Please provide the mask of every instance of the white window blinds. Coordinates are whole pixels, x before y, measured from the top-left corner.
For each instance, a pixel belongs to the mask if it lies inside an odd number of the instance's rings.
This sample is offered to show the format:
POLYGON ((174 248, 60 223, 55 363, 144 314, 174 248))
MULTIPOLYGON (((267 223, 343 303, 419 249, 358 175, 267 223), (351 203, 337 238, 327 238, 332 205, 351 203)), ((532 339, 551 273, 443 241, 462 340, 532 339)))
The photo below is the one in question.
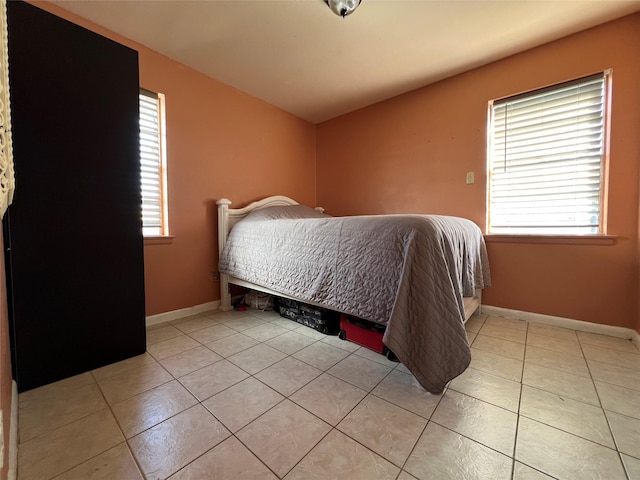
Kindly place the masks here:
POLYGON ((605 117, 607 74, 603 73, 494 102, 491 108, 489 158, 489 233, 548 234, 584 234, 601 232, 603 168, 605 147, 605 117))
POLYGON ((139 118, 140 126, 140 157, 141 179, 142 209, 143 235, 150 236, 165 235, 165 223, 163 189, 163 151, 161 103, 157 94, 143 90, 139 94, 140 108, 139 118))

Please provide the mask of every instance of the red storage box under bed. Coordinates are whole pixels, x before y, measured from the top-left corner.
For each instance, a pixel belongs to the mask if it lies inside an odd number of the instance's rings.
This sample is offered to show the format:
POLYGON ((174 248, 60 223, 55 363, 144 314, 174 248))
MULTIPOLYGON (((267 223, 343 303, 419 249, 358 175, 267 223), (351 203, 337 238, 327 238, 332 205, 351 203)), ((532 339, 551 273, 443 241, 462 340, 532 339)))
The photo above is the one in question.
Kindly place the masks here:
POLYGON ((385 326, 361 319, 344 314, 341 314, 340 321, 340 329, 339 338, 343 340, 347 340, 360 345, 381 354, 386 355, 389 360, 397 361, 397 358, 390 349, 385 346, 383 342, 383 338, 385 326))

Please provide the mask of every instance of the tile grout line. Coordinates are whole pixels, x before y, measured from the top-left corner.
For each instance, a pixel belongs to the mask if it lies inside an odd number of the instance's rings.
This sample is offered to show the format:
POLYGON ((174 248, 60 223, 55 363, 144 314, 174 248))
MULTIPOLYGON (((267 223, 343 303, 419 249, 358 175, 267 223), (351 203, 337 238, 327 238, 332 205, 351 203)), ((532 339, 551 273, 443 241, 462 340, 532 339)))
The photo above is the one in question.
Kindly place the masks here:
MULTIPOLYGON (((556 426, 550 425, 544 422, 539 422, 541 423, 555 429, 559 430, 568 434, 573 435, 577 437, 603 447, 613 450, 609 447, 600 443, 590 439, 565 430, 560 429, 556 426)), ((574 400, 577 402, 582 403, 587 406, 595 408, 599 408, 604 415, 604 409, 601 404, 597 406, 592 405, 578 400, 574 400)), ((548 391, 537 387, 530 387, 532 388, 549 393, 553 395, 558 395, 557 393, 548 391)), ((526 349, 529 345, 525 342, 525 360, 523 363, 523 368, 526 363, 526 349)), ((582 347, 582 341, 577 337, 578 346, 582 347)), ((476 332, 476 338, 480 334, 482 330, 483 324, 478 332, 476 332)), ((521 383, 521 396, 524 384, 521 378, 520 385, 521 383)), ((582 358, 584 361, 585 359, 584 352, 581 347, 582 358)), ((551 335, 545 335, 543 332, 541 335, 547 336, 558 339, 558 338, 551 335)), ((521 417, 520 411, 518 411, 518 424, 521 417)), ((616 451, 620 457, 622 452, 618 451, 616 446, 615 452, 616 451)), ((515 458, 515 451, 514 454, 514 468, 515 466, 515 461, 517 461, 515 458)), ((578 335, 576 331, 572 331, 574 335, 578 335)), ((517 435, 516 439, 514 446, 517 446, 517 435)), ((593 385, 594 381, 593 378, 589 377, 591 379, 593 385)), ((609 350, 615 351, 615 349, 611 348, 609 350)), ((561 370, 563 373, 568 373, 562 370, 561 370)), ((548 350, 550 351, 557 352, 554 350, 548 350)), ((519 403, 523 400, 520 398, 519 403)), ((581 357, 576 356, 577 359, 581 357)), ((585 364, 589 363, 585 361, 585 364)), ((518 408, 520 410, 520 404, 518 408)), ((606 347, 601 347, 602 348, 608 348, 606 347)), ((545 348, 543 347, 537 347, 540 348, 545 348)), ((590 369, 589 374, 591 375, 590 369)), ((599 402, 601 400, 598 398, 599 402)), ((562 340, 562 338, 559 339, 562 340)))
MULTIPOLYGON (((425 432, 428 426, 432 421, 432 417, 442 401, 446 393, 449 389, 448 384, 447 384, 439 399, 426 422, 415 443, 410 450, 410 451, 403 463, 398 476, 404 471, 406 471, 405 468, 410 458, 425 432)), ((412 474, 408 470, 407 473, 412 474)), ((436 424, 436 422, 432 422, 436 424)))
MULTIPOLYGON (((512 470, 512 479, 515 475, 515 463, 520 461, 516 458, 518 434, 520 419, 522 416, 521 410, 523 386, 525 386, 524 381, 524 368, 526 364, 526 352, 529 345, 527 341, 529 333, 530 322, 526 322, 527 324, 525 346, 522 375, 520 383, 520 397, 518 403, 518 410, 514 443, 512 470)), ((568 432, 552 425, 532 419, 533 420, 547 426, 588 441, 601 445, 574 433, 568 432)), ((556 478, 549 474, 522 462, 519 462, 525 465, 552 478, 556 478)), ((548 391, 537 387, 529 387, 555 395, 559 395, 557 393, 548 391)), ((540 333, 540 335, 546 336, 557 339, 560 337, 540 333)), ((536 348, 540 348, 549 351, 557 352, 556 351, 537 346, 536 348)), ((594 406, 583 402, 579 402, 589 406, 594 406)), ((581 348, 581 344, 578 337, 577 339, 581 348)), ((573 331, 576 336, 577 338, 577 333, 573 331)), ((524 418, 530 418, 525 416, 524 416, 524 418)))
POLYGON ((622 457, 622 453, 619 448, 618 441, 615 436, 608 415, 607 415, 603 405, 599 390, 596 385, 595 380, 591 371, 591 367, 586 356, 584 351, 582 342, 578 335, 578 339, 580 346, 581 352, 583 353, 589 374, 596 393, 597 398, 610 434, 619 460, 627 480, 631 480, 627 467, 622 457))
MULTIPOLYGON (((190 389, 180 382, 179 377, 176 377, 163 366, 158 359, 157 359, 150 354, 157 363, 173 378, 170 381, 176 380, 191 396, 193 396, 197 403, 190 408, 196 405, 200 405, 211 415, 228 431, 230 435, 214 445, 209 449, 196 457, 186 464, 174 472, 171 473, 171 475, 175 475, 178 472, 186 468, 191 464, 215 448, 228 439, 233 436, 235 438, 244 446, 248 449, 251 454, 255 457, 267 468, 271 471, 273 471, 261 460, 247 447, 241 441, 229 428, 227 428, 225 424, 212 412, 202 403, 206 402, 210 398, 240 383, 248 378, 253 378, 253 376, 244 370, 238 367, 250 376, 243 379, 229 386, 217 393, 210 396, 205 399, 201 400, 197 397, 195 395, 190 389)), ((182 376, 185 376, 195 372, 219 362, 228 358, 220 355, 215 352, 199 341, 195 339, 192 339, 198 342, 202 346, 215 353, 221 357, 221 360, 218 361, 195 370, 182 376)), ((168 419, 172 418, 189 409, 186 409, 181 412, 179 412, 167 418, 162 420, 162 422, 155 424, 136 434, 135 437, 153 428, 163 422, 168 420, 168 419)), ((131 452, 133 458, 136 463, 136 465, 142 474, 144 478, 148 478, 147 477, 142 470, 139 464, 135 455, 131 452)), ((275 405, 268 410, 267 411, 271 410, 273 408, 277 405, 284 401, 287 397, 285 397, 275 405)), ((144 393, 158 387, 170 382, 166 382, 146 391, 141 393, 144 393)), ((127 447, 130 451, 130 448, 128 444, 128 440, 124 434, 124 432, 122 432, 125 437, 125 443, 127 443, 127 447)), ((178 353, 172 356, 178 355, 185 352, 183 351, 178 353)), ((194 338, 189 335, 183 332, 183 333, 191 338, 194 338)), ((116 422, 117 422, 119 427, 120 427, 119 423, 116 417, 116 422)), ((259 345, 264 342, 260 342, 256 345, 259 345)), ((188 349, 184 351, 192 350, 194 349, 188 349)), ((140 395, 140 393, 139 393, 134 396, 140 395)), ((217 322, 216 324, 222 324, 217 322)), ((209 328, 208 326, 203 328, 209 328)), ((226 328, 232 328, 231 326, 226 328)), ((235 352, 236 354, 241 352, 235 352)), ((234 365, 233 362, 229 362, 234 365)), ((271 387, 266 386, 270 389, 271 387)), ((237 331, 236 331, 238 333, 242 333, 237 331)), ((251 346, 246 349, 251 348, 251 346)), ((170 358, 169 356, 165 358, 170 358)), ((245 349, 240 351, 247 350, 245 349)), ((263 412, 263 414, 265 413, 267 412, 263 412)), ((209 317, 204 316, 207 318, 209 317)), ((226 337, 221 337, 224 338, 226 337)), ((193 347, 196 348, 198 347, 193 347)), ((134 397, 129 397, 132 398, 134 397)), ((115 419, 115 414, 114 417, 115 419)), ((275 472, 274 473, 275 476, 275 472)))
POLYGON ((135 464, 138 471, 144 479, 144 475, 137 459, 129 447, 127 439, 117 418, 114 413, 111 405, 107 400, 103 391, 92 370, 89 372, 95 384, 98 388, 105 404, 111 415, 122 436, 123 441, 105 450, 100 452, 85 460, 56 475, 51 478, 55 478, 99 456, 121 444, 124 443, 135 464))
MULTIPOLYGON (((137 457, 131 448, 129 444, 129 440, 126 435, 118 419, 113 410, 113 407, 107 399, 98 381, 91 370, 91 374, 95 382, 100 390, 106 404, 109 409, 111 414, 123 437, 127 450, 131 456, 138 471, 143 479, 147 478, 146 474, 143 470, 137 457)), ((125 401, 138 395, 141 393, 145 393, 158 387, 166 384, 175 379, 170 372, 167 372, 171 377, 173 379, 163 383, 143 392, 141 392, 127 399, 121 401, 125 401)), ((166 371, 162 365, 152 355, 152 357, 157 364, 166 371)), ((82 464, 75 465, 74 468, 82 464)))
MULTIPOLYGON (((192 392, 181 383, 178 377, 176 377, 170 372, 161 364, 161 360, 157 358, 152 354, 148 352, 144 352, 147 354, 153 359, 154 363, 158 364, 162 369, 168 373, 171 378, 171 379, 166 382, 156 385, 146 390, 139 392, 116 403, 115 405, 131 399, 160 387, 175 380, 184 388, 186 388, 186 389, 191 396, 193 396, 197 403, 195 404, 200 404, 208 412, 218 421, 224 426, 224 423, 219 420, 212 412, 203 405, 203 402, 207 401, 210 398, 224 391, 241 382, 242 381, 246 380, 246 378, 238 382, 237 382, 230 386, 211 396, 206 399, 201 400, 196 397, 195 396, 192 392)), ((134 453, 132 452, 128 443, 129 441, 126 436, 119 421, 114 413, 111 403, 107 401, 104 392, 97 379, 93 373, 93 371, 91 371, 87 372, 91 375, 92 381, 98 388, 105 404, 106 406, 105 410, 106 409, 108 409, 112 416, 123 438, 123 442, 120 442, 126 444, 127 450, 131 455, 137 468, 142 475, 145 476, 145 475, 134 453)), ((70 470, 98 456, 120 444, 119 442, 118 444, 113 446, 106 450, 95 455, 88 459, 83 460, 83 461, 78 464, 72 466, 67 470, 58 474, 55 475, 57 476, 61 475, 70 470)), ((304 407, 301 406, 289 399, 290 395, 288 396, 283 395, 283 399, 281 400, 275 405, 268 410, 267 411, 271 410, 273 408, 277 405, 281 403, 286 399, 290 401, 295 405, 307 411, 304 407)), ((138 368, 133 368, 129 370, 104 378, 103 380, 107 380, 116 376, 121 375, 140 368, 145 368, 143 367, 136 367, 138 368)), ((356 353, 355 352, 355 351, 351 352, 347 352, 349 353, 345 357, 329 367, 327 370, 321 371, 326 374, 328 370, 338 363, 356 353)), ((364 399, 372 390, 376 388, 376 386, 384 380, 395 368, 392 368, 386 375, 379 381, 373 387, 363 398, 364 399)), ((291 355, 287 354, 284 352, 281 353, 285 353, 286 357, 284 359, 280 360, 269 366, 257 372, 256 373, 256 374, 285 359, 289 357, 296 358, 291 355)), ((151 426, 137 433, 136 434, 135 436, 142 434, 142 433, 151 429, 158 425, 160 422, 151 426)), ((248 378, 253 378, 256 380, 260 382, 260 380, 254 377, 255 374, 251 374, 240 367, 238 365, 238 369, 239 368, 246 372, 249 376, 248 378)), ((303 388, 316 378, 312 379, 304 385, 299 388, 290 394, 292 395, 299 390, 303 388)), ((163 420, 164 421, 165 421, 176 416, 183 412, 179 412, 163 420)), ((240 441, 240 439, 236 437, 234 433, 232 432, 225 426, 225 429, 230 432, 230 436, 234 436, 236 438, 240 441)), ((265 344, 266 342, 270 340, 271 339, 269 339, 262 341, 258 341, 257 345, 265 344)), ((202 346, 209 349, 209 350, 214 351, 210 349, 206 346, 206 345, 195 339, 193 339, 197 342, 202 346)), ((322 339, 314 339, 314 342, 308 346, 314 345, 318 342, 322 341, 322 339)), ((207 452, 214 448, 222 442, 218 442, 218 444, 214 445, 211 449, 207 450, 207 452)), ((282 333, 271 338, 274 338, 278 336, 283 335, 288 332, 282 332, 282 333)), ((359 356, 359 357, 372 362, 374 361, 367 359, 364 357, 359 356)), ((185 351, 193 350, 193 349, 198 347, 194 347, 186 350, 185 351)), ((181 331, 182 333, 183 334, 189 336, 187 333, 181 331)), ((267 412, 263 412, 258 418, 266 413, 267 412)), ((184 351, 176 354, 174 355, 180 355, 178 354, 184 353, 184 351)), ((336 428, 330 425, 332 429, 328 432, 336 428)), ((268 385, 265 386, 269 387, 267 388, 274 389, 268 385)), ((328 423, 321 419, 320 419, 323 423, 328 423)), ((249 424, 256 420, 257 419, 253 419, 249 424)), ((226 359, 228 357, 222 357, 221 355, 222 359, 226 359)), ((81 417, 85 418, 91 414, 81 417)), ((313 413, 309 412, 308 413, 315 416, 313 413)), ((203 452, 203 454, 197 457, 198 458, 203 455, 205 454, 203 452)), ((196 460, 194 459, 188 463, 190 463, 196 460)), ((208 364, 211 365, 218 362, 213 362, 212 364, 208 364)), ((330 347, 332 345, 326 344, 330 347)), ((176 472, 171 473, 175 475, 176 472)), ((167 357, 165 358, 170 358, 171 356, 167 357)), ((77 419, 73 421, 76 421, 80 419, 77 419)), ((242 427, 242 428, 246 427, 246 425, 242 427)), ((340 379, 338 380, 345 381, 341 379, 340 379)), ((270 322, 264 322, 266 323, 264 324, 268 323, 270 322)), ((240 332, 236 331, 238 332, 236 333, 242 333, 240 332)), ((313 448, 311 449, 315 448, 315 444, 313 448)), ((182 468, 186 467, 186 465, 183 467, 182 468)), ((233 327, 229 327, 227 328, 231 328, 233 327)), ((177 337, 173 337, 171 338, 175 338, 177 337)), ((168 339, 166 340, 170 340, 172 339, 168 339)), ((305 348, 307 347, 303 347, 303 349, 305 348)), ((377 363, 379 362, 375 362, 373 363, 377 363)), ((314 368, 318 368, 316 367, 314 366, 314 368)), ((205 368, 207 367, 203 367, 201 368, 205 368)), ((68 423, 72 423, 74 422, 70 422, 68 423)), ((349 383, 350 385, 350 382, 346 382, 349 383)), ((174 328, 176 328, 175 325, 174 328)), ((207 328, 209 327, 204 327, 207 328)), ((288 330, 291 331, 293 330, 288 330)), ((156 342, 159 343, 161 342, 156 342)), ((337 348, 339 347, 334 347, 337 348)), ((342 350, 345 351, 347 350, 342 350)), ((240 352, 235 352, 238 353, 240 352)), ((300 359, 295 359, 298 360, 300 359)), ((192 373, 194 372, 189 372, 192 373)), ((333 377, 336 378, 338 377, 333 377)), ((278 390, 273 390, 276 391, 278 390)), ((92 412, 95 413, 97 412, 92 412)), ((56 427, 59 428, 61 427, 56 427)))
MULTIPOLYGON (((268 341, 291 332, 300 333, 294 331, 298 329, 289 329, 285 332, 282 332, 272 337, 265 340, 261 340, 253 339, 258 342, 257 344, 234 353, 233 355, 249 349, 254 346, 263 345, 268 346, 284 354, 285 357, 258 371, 253 374, 249 373, 241 367, 228 360, 228 357, 223 357, 203 343, 195 339, 185 332, 176 327, 169 322, 167 323, 181 332, 181 334, 191 338, 198 343, 198 346, 203 346, 222 358, 210 364, 195 370, 194 372, 207 367, 219 362, 219 361, 226 360, 247 373, 249 376, 233 384, 203 400, 198 399, 193 393, 180 382, 179 378, 175 376, 162 365, 161 361, 194 349, 198 347, 192 347, 160 360, 148 352, 146 353, 152 358, 155 363, 159 364, 162 369, 168 373, 171 379, 167 381, 129 397, 118 402, 120 403, 153 390, 175 380, 193 397, 195 397, 196 402, 193 406, 198 405, 202 405, 208 413, 212 415, 215 419, 221 423, 229 433, 230 435, 223 440, 214 445, 207 451, 195 458, 175 472, 172 473, 172 475, 188 466, 199 458, 212 450, 231 437, 235 438, 246 448, 250 451, 253 456, 259 460, 261 464, 265 466, 267 469, 275 474, 269 467, 264 464, 264 462, 245 445, 241 441, 234 433, 225 426, 223 422, 218 419, 203 403, 214 396, 227 390, 247 379, 252 378, 283 396, 277 403, 238 430, 239 431, 254 422, 266 413, 282 403, 286 399, 293 403, 293 404, 307 412, 324 423, 328 423, 311 412, 304 407, 299 405, 290 398, 292 396, 297 392, 304 388, 324 373, 343 382, 365 391, 364 397, 353 406, 342 418, 338 420, 335 426, 329 424, 330 428, 328 432, 317 441, 305 455, 288 470, 285 475, 288 474, 314 450, 321 441, 334 430, 336 430, 351 440, 354 441, 369 451, 383 458, 392 465, 397 467, 399 466, 389 460, 385 457, 375 452, 370 448, 338 429, 338 425, 349 415, 370 395, 377 398, 405 411, 421 418, 426 418, 421 415, 415 413, 403 407, 381 397, 373 393, 376 388, 397 369, 397 366, 391 367, 381 362, 377 362, 366 357, 355 353, 359 350, 352 351, 342 350, 347 353, 345 357, 327 368, 326 370, 320 369, 321 373, 299 387, 288 395, 283 395, 272 387, 254 376, 278 363, 289 358, 293 358, 317 369, 317 367, 295 357, 293 355, 299 351, 321 342, 331 347, 340 348, 323 341, 324 339, 315 338, 309 335, 309 338, 313 339, 312 343, 290 354, 267 344, 268 341), (351 357, 354 355, 369 362, 372 362, 390 368, 390 370, 371 388, 367 390, 363 389, 362 388, 334 375, 329 372, 334 366, 351 357)), ((516 456, 517 446, 517 440, 519 424, 521 416, 521 411, 523 388, 524 385, 523 380, 523 374, 526 363, 526 353, 528 346, 527 341, 530 325, 527 321, 527 332, 525 336, 525 351, 520 379, 520 393, 518 403, 516 425, 513 448, 511 471, 512 476, 515 475, 516 456)), ((118 427, 123 436, 127 451, 134 461, 139 472, 144 476, 145 476, 135 456, 131 450, 127 439, 118 420, 113 411, 113 406, 107 401, 103 390, 92 371, 89 371, 94 384, 98 386, 99 390, 107 408, 108 408, 118 427)), ((622 453, 618 447, 618 443, 613 433, 609 419, 606 414, 600 398, 600 394, 595 386, 595 381, 588 362, 586 362, 590 379, 595 389, 599 404, 598 408, 605 416, 609 430, 615 446, 615 450, 618 454, 618 457, 623 467, 626 477, 629 478, 629 474, 622 458, 622 453)), ((418 439, 413 446, 409 454, 400 467, 400 470, 396 477, 402 474, 407 463, 429 423, 434 422, 432 423, 439 425, 438 423, 433 421, 432 418, 435 412, 441 403, 444 396, 449 389, 448 385, 432 411, 424 427, 418 436, 418 439)), ((122 443, 119 443, 107 449, 78 464, 71 467, 63 472, 56 474, 56 477, 62 475, 72 469, 120 445, 122 443)), ((479 442, 446 427, 443 427, 476 443, 497 452, 496 450, 480 442, 479 442)), ((575 434, 558 429, 566 433, 599 445, 599 443, 575 434)), ((583 345, 582 341, 578 337, 578 342, 582 354, 585 359, 583 345)), ((234 333, 242 334, 250 338, 254 338, 243 333, 245 329, 241 331, 236 330, 232 327, 226 327, 236 331, 234 333)), ((617 349, 599 345, 594 345, 598 347, 613 351, 618 351, 617 349)), ((475 340, 486 323, 486 318, 485 318, 482 325, 476 335, 474 339, 475 340)), ((265 321, 261 324, 251 328, 258 328, 273 322, 265 321)), ((158 423, 136 434, 136 435, 140 435, 141 433, 150 429, 163 422, 158 422, 158 423)), ((67 425, 96 413, 94 412, 66 424, 67 425)), ((127 371, 102 379, 103 381, 118 375, 127 373, 127 371)), ((165 421, 183 412, 179 412, 163 420, 165 421)), ((494 338, 498 338, 502 340, 514 342, 513 340, 509 340, 498 337, 492 337, 494 338)), ((476 399, 491 405, 493 404, 480 399, 476 399)), ((205 315, 197 314, 205 318, 212 318, 205 315)), ((219 322, 216 322, 215 325, 225 325, 219 322)), ((262 320, 264 320, 256 315, 255 318, 262 320)), ((548 426, 552 428, 558 428, 548 424, 548 426)), ((557 393, 549 392, 554 395, 558 395, 557 393)), ((484 372, 490 375, 494 375, 492 373, 484 372)), ((188 375, 193 372, 190 372, 182 376, 188 375)), ((496 407, 504 409, 504 407, 496 406, 496 407)), ((471 398, 476 398, 472 395, 470 395, 471 398)), ((547 425, 545 422, 540 422, 543 424, 547 425)), ((464 395, 468 395, 461 392, 460 393, 464 395)), ((575 332, 574 330, 574 335, 578 335, 575 332)), ((508 359, 512 357, 504 357, 508 359)), ((145 367, 137 367, 141 369, 145 367)), ((591 406, 590 404, 584 404, 591 406)))
MULTIPOLYGON (((205 399, 201 400, 196 397, 189 389, 180 382, 178 378, 174 377, 182 386, 188 390, 190 394, 194 396, 200 405, 204 408, 218 421, 224 426, 226 430, 230 432, 230 436, 232 436, 238 440, 252 455, 256 458, 270 471, 277 477, 280 478, 271 468, 267 465, 246 445, 242 441, 236 434, 238 432, 233 432, 227 428, 221 420, 210 410, 203 404, 205 402, 211 398, 229 389, 247 379, 252 378, 257 381, 281 395, 283 398, 271 407, 264 412, 263 412, 257 417, 249 422, 238 430, 239 431, 245 428, 273 409, 278 405, 282 404, 286 400, 288 400, 298 407, 302 408, 310 414, 317 418, 319 418, 313 414, 305 409, 301 406, 289 399, 289 396, 282 395, 282 394, 268 385, 256 378, 255 375, 265 370, 287 358, 294 358, 292 354, 288 354, 280 351, 280 352, 286 354, 285 358, 278 361, 273 364, 266 367, 252 374, 243 369, 239 366, 226 359, 229 358, 221 356, 223 360, 227 360, 232 364, 239 368, 249 375, 249 377, 243 379, 210 396, 205 399)), ((205 452, 201 455, 194 459, 186 465, 177 471, 182 470, 195 461, 219 445, 230 437, 227 437, 222 441, 215 445, 210 449, 205 452)), ((258 341, 257 344, 230 355, 231 356, 259 345, 266 344, 267 340, 268 341, 272 339, 268 339, 264 341, 258 341)), ((292 395, 312 381, 316 378, 315 378, 306 383, 298 389, 294 391, 291 395, 292 395)), ((322 340, 319 339, 314 339, 314 342, 307 346, 313 345, 322 340)), ((331 428, 327 434, 322 437, 318 442, 319 443, 334 427, 330 425, 331 428)), ((287 333, 288 332, 284 332, 271 338, 276 338, 287 333)), ((194 340, 200 343, 207 348, 205 344, 203 344, 194 338, 194 340)), ((318 419, 324 423, 328 423, 323 420, 318 419)), ((316 443, 310 451, 318 444, 316 443)), ((194 372, 190 372, 189 374, 185 374, 185 376, 190 374, 194 372)), ((237 333, 243 333, 236 330, 237 333)), ((308 347, 303 347, 301 350, 308 347)), ((178 472, 173 472, 172 475, 176 473, 178 472)), ((266 324, 271 322, 265 322, 266 324)), ((293 331, 292 329, 288 331, 293 331)), ((198 369, 194 371, 201 370, 198 369)), ((324 373, 326 371, 321 371, 324 373)), ((306 455, 302 457, 303 459, 306 455)), ((291 469, 295 468, 295 464, 293 468, 291 469)), ((156 361, 160 361, 156 359, 156 361)), ((227 327, 230 328, 234 327, 227 327)), ((206 367, 201 368, 207 368, 206 367)), ((296 466, 298 462, 297 461, 296 466)), ((209 327, 204 327, 207 328, 209 327)), ((226 337, 221 337, 224 338, 226 337)), ((253 337, 248 337, 251 338, 253 337)), ((275 347, 270 347, 273 348, 275 347)), ((218 362, 213 362, 216 363, 218 362)), ((316 368, 318 367, 313 367, 316 368)), ((152 428, 154 427, 149 427, 152 428)))
POLYGON ((518 434, 520 422, 521 414, 521 409, 523 389, 524 372, 526 361, 527 346, 528 346, 527 342, 529 333, 529 322, 526 322, 525 338, 525 342, 523 356, 523 362, 520 381, 520 390, 518 402, 515 431, 512 454, 512 460, 511 479, 515 478, 515 468, 517 460, 517 452, 518 434))
MULTIPOLYGON (((526 322, 524 350, 523 355, 523 363, 519 385, 520 385, 520 392, 518 402, 518 406, 516 414, 516 422, 514 440, 512 453, 511 460, 511 479, 515 478, 515 470, 516 462, 520 462, 516 457, 519 425, 521 416, 521 412, 520 412, 522 400, 522 394, 524 385, 523 381, 524 377, 524 369, 526 362, 526 353, 528 345, 527 341, 529 333, 529 329, 530 323, 526 322)), ((556 478, 549 474, 522 462, 521 463, 531 468, 550 477, 556 478)), ((498 451, 482 443, 472 439, 468 437, 465 437, 473 441, 493 450, 498 451)), ((550 425, 547 425, 552 428, 557 428, 550 425)), ((547 393, 553 393, 552 391, 547 393)))
MULTIPOLYGON (((233 436, 255 457, 279 479, 282 478, 292 471, 295 467, 299 463, 323 440, 335 427, 324 420, 320 418, 300 405, 291 400, 289 397, 310 383, 324 373, 327 373, 321 369, 322 373, 305 384, 287 396, 276 390, 272 387, 263 382, 259 379, 255 377, 255 375, 288 358, 293 358, 297 360, 302 361, 303 360, 296 359, 292 354, 288 354, 284 359, 280 360, 269 366, 259 371, 254 374, 250 374, 248 378, 252 378, 281 395, 283 398, 274 405, 243 426, 235 432, 232 432, 232 436, 233 436), (285 401, 288 400, 296 406, 304 410, 308 413, 312 415, 331 427, 327 433, 320 438, 316 444, 297 462, 287 471, 283 477, 281 477, 267 465, 252 451, 250 447, 245 444, 236 434, 238 432, 249 426, 260 418, 267 413, 272 410, 285 401)), ((225 424, 212 413, 214 412, 210 412, 214 417, 224 425, 225 424)), ((311 344, 307 346, 310 346, 322 340, 316 340, 311 344)), ((211 398, 218 394, 216 394, 208 398, 211 398)), ((258 345, 265 342, 261 342, 256 345, 258 345)), ((303 347, 301 350, 308 347, 303 347)))
MULTIPOLYGON (((589 407, 598 408, 604 416, 608 426, 611 437, 614 442, 615 449, 594 440, 558 427, 542 421, 525 416, 523 417, 547 426, 551 428, 565 433, 571 435, 599 446, 616 452, 626 475, 627 475, 625 467, 621 457, 622 452, 619 451, 607 416, 601 402, 599 393, 595 385, 595 381, 592 376, 586 357, 582 348, 582 343, 577 335, 577 331, 573 330, 574 334, 577 338, 578 344, 589 373, 589 378, 591 381, 598 399, 599 405, 597 406, 572 398, 571 400, 585 405, 589 407)), ((551 395, 562 396, 556 392, 550 391, 539 387, 527 386, 530 388, 551 394, 551 395)), ((518 425, 522 414, 518 411, 518 425)), ((514 451, 514 468, 516 460, 514 451)), ((546 472, 542 472, 546 475, 552 476, 546 472)), ((526 346, 525 348, 525 362, 526 360, 526 346)), ((519 409, 522 400, 521 397, 519 404, 519 409)), ((516 433, 516 447, 517 445, 517 431, 516 433)), ((526 385, 522 382, 521 386, 526 385)), ((531 468, 534 468, 529 465, 525 464, 531 468)), ((535 347, 540 348, 544 349, 544 347, 535 347)), ((550 351, 557 352, 554 350, 548 350, 550 351)), ((551 337, 555 339, 559 337, 551 337)), ((581 358, 579 357, 573 355, 577 358, 581 358)), ((536 468, 533 469, 540 471, 536 468)), ((561 371, 565 373, 569 372, 561 371)))
MULTIPOLYGON (((328 373, 329 370, 339 363, 353 355, 354 355, 377 364, 382 364, 356 354, 356 351, 348 352, 342 348, 342 350, 348 353, 345 357, 330 366, 325 370, 319 369, 322 373, 307 382, 295 390, 289 395, 283 395, 284 398, 270 408, 238 430, 239 431, 245 428, 256 421, 261 417, 282 403, 287 400, 308 413, 331 427, 329 431, 319 439, 317 443, 313 445, 309 451, 285 473, 285 476, 291 472, 299 463, 303 461, 320 442, 334 430, 335 430, 351 439, 373 453, 379 456, 392 465, 398 466, 384 457, 378 454, 365 445, 338 429, 337 425, 343 420, 369 395, 373 395, 371 392, 389 375, 395 370, 395 367, 388 372, 372 387, 370 391, 366 391, 362 388, 328 373), (366 392, 363 398, 337 422, 336 426, 330 424, 303 406, 290 399, 290 397, 322 375, 322 374, 326 374, 338 380, 346 383, 362 390, 366 392)), ((269 366, 268 366, 254 374, 250 374, 249 378, 253 378, 267 387, 282 395, 283 394, 272 387, 266 384, 254 376, 259 373, 282 361, 287 358, 293 358, 315 368, 319 368, 316 366, 308 363, 293 356, 293 354, 288 354, 284 359, 280 360, 269 366)), ((240 438, 236 436, 236 432, 231 434, 250 451, 255 456, 260 460, 251 449, 242 442, 240 438)), ((324 339, 317 339, 311 344, 297 351, 299 351, 321 342, 324 339)), ((225 424, 208 409, 207 410, 223 425, 225 424)), ((231 386, 211 396, 210 398, 232 387, 231 386)), ((263 344, 270 340, 269 338, 268 340, 258 343, 258 345, 263 344)), ((267 466, 276 476, 280 478, 276 473, 267 466)), ((399 475, 402 471, 402 468, 400 467, 399 475)), ((333 345, 325 344, 331 347, 333 345)), ((241 381, 247 380, 245 378, 241 381)), ((339 348, 338 346, 333 348, 339 348)), ((237 382, 235 385, 241 382, 237 382)), ((207 400, 206 398, 203 402, 207 400)))

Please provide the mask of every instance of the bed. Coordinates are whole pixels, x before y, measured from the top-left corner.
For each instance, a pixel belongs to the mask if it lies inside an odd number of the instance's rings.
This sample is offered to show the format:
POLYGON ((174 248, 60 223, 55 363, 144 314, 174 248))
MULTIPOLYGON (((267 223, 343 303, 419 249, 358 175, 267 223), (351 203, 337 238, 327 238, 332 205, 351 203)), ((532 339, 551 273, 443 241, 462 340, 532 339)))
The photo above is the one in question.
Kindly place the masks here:
POLYGON ((230 283, 319 306, 385 325, 384 343, 412 373, 419 383, 430 393, 441 393, 448 381, 466 370, 471 358, 464 323, 480 305, 479 291, 491 284, 486 249, 481 231, 473 222, 462 218, 431 215, 382 215, 334 217, 324 214, 321 208, 312 209, 283 196, 273 196, 238 209, 231 209, 229 199, 218 200, 219 240, 219 266, 221 285, 221 310, 231 310, 230 283))

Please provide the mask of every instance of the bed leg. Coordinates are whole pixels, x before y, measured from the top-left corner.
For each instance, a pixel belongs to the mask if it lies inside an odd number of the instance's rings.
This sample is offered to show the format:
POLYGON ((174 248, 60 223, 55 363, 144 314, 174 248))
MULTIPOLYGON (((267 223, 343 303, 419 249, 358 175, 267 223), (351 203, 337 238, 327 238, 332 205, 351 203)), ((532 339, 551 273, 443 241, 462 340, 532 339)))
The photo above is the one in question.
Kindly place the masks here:
POLYGON ((231 304, 231 295, 229 291, 228 276, 225 274, 220 274, 220 303, 219 310, 224 311, 228 311, 233 310, 233 306, 231 304))

